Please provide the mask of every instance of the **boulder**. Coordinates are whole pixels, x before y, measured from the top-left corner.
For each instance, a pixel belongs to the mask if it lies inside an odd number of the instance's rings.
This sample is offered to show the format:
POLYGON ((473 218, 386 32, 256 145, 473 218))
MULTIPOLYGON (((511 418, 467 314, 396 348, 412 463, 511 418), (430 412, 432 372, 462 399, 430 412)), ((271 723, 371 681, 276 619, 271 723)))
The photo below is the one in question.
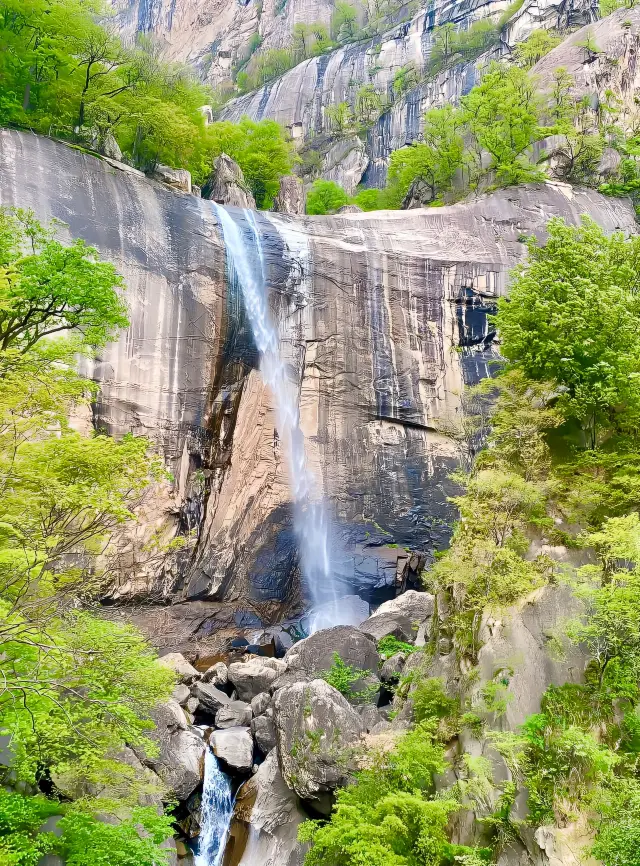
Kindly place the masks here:
POLYGON ((375 726, 384 721, 384 718, 378 709, 371 704, 367 704, 358 709, 359 714, 363 724, 367 732, 370 732, 375 726))
POLYGON ((252 711, 250 705, 242 701, 236 700, 231 701, 217 712, 215 720, 216 727, 224 729, 225 728, 249 726, 252 718, 252 711))
POLYGON ((269 658, 253 658, 245 662, 234 663, 229 666, 228 673, 229 680, 237 691, 239 700, 250 701, 260 693, 268 691, 270 687, 281 674, 285 672, 286 666, 283 661, 269 658))
POLYGON ((180 683, 189 684, 200 678, 200 674, 184 657, 181 653, 170 653, 163 656, 158 659, 159 663, 173 670, 177 675, 180 683))
POLYGON ((152 175, 153 179, 158 181, 174 189, 180 190, 190 194, 192 189, 191 175, 189 171, 182 169, 175 169, 166 165, 157 164, 152 175))
POLYGON ((181 800, 185 800, 201 782, 203 770, 203 759, 206 746, 202 738, 196 733, 188 728, 186 718, 182 709, 174 700, 153 709, 151 714, 156 726, 149 736, 159 746, 159 755, 149 759, 141 750, 134 750, 138 758, 158 775, 168 789, 169 794, 181 800))
POLYGON ((360 670, 367 670, 377 675, 379 659, 375 642, 356 627, 343 625, 319 631, 294 645, 286 654, 284 660, 292 671, 300 671, 312 676, 331 668, 336 652, 347 665, 360 670))
POLYGON ((361 624, 360 628, 366 634, 371 636, 376 642, 387 636, 392 636, 404 642, 412 642, 416 634, 417 628, 414 630, 413 624, 411 619, 405 615, 399 612, 385 612, 381 613, 376 613, 361 624))
POLYGON ((212 200, 219 204, 254 209, 256 208, 255 200, 246 182, 242 171, 235 161, 223 153, 215 159, 212 173, 202 188, 201 192, 202 198, 212 200))
POLYGON ((37 866, 65 866, 65 862, 62 858, 57 855, 50 853, 45 855, 38 861, 37 866))
POLYGON ((390 683, 396 682, 402 674, 407 658, 407 654, 399 651, 386 660, 382 666, 380 673, 380 677, 383 682, 390 683))
POLYGON ((267 692, 262 692, 254 697, 251 702, 251 709, 254 717, 257 717, 263 714, 269 707, 272 701, 271 695, 267 692))
POLYGON ((172 694, 172 699, 176 701, 180 705, 184 706, 188 701, 190 697, 190 689, 184 683, 179 683, 175 688, 172 694))
POLYGON ((337 212, 338 214, 353 213, 362 213, 364 212, 362 208, 354 204, 348 204, 340 207, 337 212))
POLYGON ((247 727, 232 727, 222 730, 216 730, 210 735, 209 743, 214 753, 229 769, 241 772, 249 772, 253 765, 253 740, 247 727))
POLYGON ((316 679, 308 683, 298 683, 276 692, 274 700, 274 717, 278 755, 284 780, 300 797, 308 799, 321 799, 323 795, 347 783, 354 768, 350 751, 358 742, 365 729, 362 719, 339 692, 323 680, 316 679))
POLYGON ((435 596, 426 592, 419 592, 415 590, 409 590, 394 598, 389 600, 380 605, 375 612, 374 615, 385 613, 390 613, 399 612, 411 619, 414 625, 418 625, 431 618, 433 615, 435 607, 435 596))
POLYGON ((278 677, 269 688, 272 695, 278 690, 299 682, 308 682, 312 677, 303 671, 293 670, 287 670, 283 675, 278 677))
POLYGON ((286 786, 281 774, 275 749, 269 754, 253 776, 238 791, 226 849, 230 853, 229 862, 260 866, 302 866, 307 847, 297 841, 298 826, 308 817, 302 809, 297 795, 286 786))
POLYGON ((266 755, 276 746, 276 737, 275 724, 273 718, 268 715, 262 715, 251 720, 251 731, 257 745, 261 752, 266 755))
POLYGON ((183 708, 192 715, 194 715, 196 711, 199 707, 200 701, 195 697, 191 696, 187 701, 183 708))
POLYGON ((274 200, 274 205, 273 210, 279 213, 301 215, 305 213, 306 198, 303 184, 301 179, 294 175, 288 175, 281 178, 279 191, 274 200))
POLYGON ((222 662, 218 662, 206 670, 202 677, 202 681, 206 683, 211 683, 215 686, 218 687, 226 685, 228 681, 228 672, 227 665, 222 662))
POLYGON ((231 702, 231 698, 213 685, 209 683, 197 682, 192 689, 192 695, 198 700, 201 707, 210 713, 215 714, 224 706, 231 702))

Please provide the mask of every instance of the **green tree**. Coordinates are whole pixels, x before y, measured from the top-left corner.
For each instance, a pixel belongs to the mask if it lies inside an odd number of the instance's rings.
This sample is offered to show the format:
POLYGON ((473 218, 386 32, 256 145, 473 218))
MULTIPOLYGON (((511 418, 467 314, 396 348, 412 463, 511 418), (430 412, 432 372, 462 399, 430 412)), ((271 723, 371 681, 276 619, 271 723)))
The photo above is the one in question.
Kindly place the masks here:
POLYGON ((0 350, 0 729, 8 738, 11 780, 31 787, 44 778, 55 784, 50 806, 41 799, 5 791, 0 798, 0 860, 35 865, 46 852, 62 853, 67 863, 86 864, 88 855, 105 865, 164 863, 159 845, 170 833, 170 822, 152 809, 137 809, 141 795, 164 793, 117 757, 125 742, 155 755, 156 747, 149 737, 152 709, 171 694, 175 679, 134 628, 116 624, 90 611, 108 575, 112 533, 131 519, 148 485, 162 478, 161 461, 148 456, 148 441, 126 435, 120 442, 105 436, 83 437, 69 428, 69 410, 95 393, 95 387, 74 373, 78 352, 105 341, 127 321, 117 291, 122 282, 111 266, 98 260, 97 252, 75 241, 65 248, 28 213, 0 213, 0 276, 5 344, 0 350), (41 823, 53 811, 64 816, 62 837, 37 832, 41 823), (95 816, 113 811, 115 798, 120 825, 109 828, 95 816))
POLYGON ((307 214, 316 215, 321 215, 334 213, 349 201, 346 193, 336 182, 319 179, 314 182, 307 196, 306 210, 307 214))
POLYGON ((360 87, 356 93, 355 102, 355 115, 359 122, 364 125, 370 125, 375 122, 382 110, 383 104, 382 97, 371 83, 360 87))
POLYGON ((344 0, 338 0, 335 6, 331 19, 331 36, 340 42, 349 41, 355 37, 358 29, 358 12, 355 6, 352 5, 344 0))
POLYGON ((414 63, 409 63, 402 67, 395 73, 392 84, 393 93, 396 98, 399 98, 412 89, 416 87, 419 81, 419 77, 417 69, 414 63))
POLYGON ((547 54, 562 41, 562 37, 548 30, 542 29, 537 29, 532 32, 526 40, 517 44, 514 49, 514 55, 518 64, 525 68, 529 68, 533 66, 543 57, 547 54))
POLYGON ((321 22, 316 22, 311 24, 299 23, 294 26, 293 35, 293 52, 297 62, 301 61, 313 56, 323 53, 330 44, 327 29, 321 22))
POLYGON ((464 120, 476 143, 476 172, 481 170, 481 152, 488 152, 492 159, 491 168, 496 171, 499 181, 503 183, 520 183, 540 177, 540 171, 533 166, 527 156, 527 152, 535 141, 544 136, 539 124, 540 105, 535 86, 524 71, 515 66, 493 63, 479 85, 473 88, 461 101, 464 120))
POLYGON ((464 148, 462 118, 459 110, 448 105, 440 109, 432 109, 425 114, 424 142, 394 152, 391 156, 388 176, 390 185, 398 188, 400 196, 404 197, 414 181, 419 180, 428 187, 432 201, 450 188, 456 172, 462 167, 464 148))
POLYGON ((529 240, 528 257, 523 268, 513 275, 509 300, 500 300, 496 322, 501 336, 501 350, 512 366, 533 381, 557 383, 558 405, 565 417, 574 419, 581 427, 588 447, 595 448, 602 436, 612 431, 637 430, 640 409, 640 390, 637 385, 640 368, 640 334, 637 327, 639 312, 636 288, 638 269, 639 241, 635 238, 626 239, 619 233, 608 236, 592 221, 584 218, 580 227, 567 226, 561 219, 552 219, 548 226, 548 242, 542 247, 529 240))
POLYGON ((393 751, 369 756, 370 768, 359 773, 355 784, 339 790, 336 795, 336 805, 329 821, 307 821, 300 828, 300 840, 313 842, 304 866, 358 866, 365 863, 369 866, 434 866, 441 863, 448 846, 446 827, 449 817, 458 807, 453 799, 433 799, 433 774, 443 771, 445 764, 442 747, 434 742, 432 728, 420 725, 404 736, 393 751))
POLYGON ((330 124, 332 129, 339 133, 343 132, 351 127, 354 120, 351 108, 347 102, 342 102, 328 106, 325 110, 326 117, 330 124))
POLYGON ((5 276, 0 286, 0 350, 17 349, 25 353, 44 337, 74 329, 81 333, 88 344, 98 346, 103 344, 120 328, 127 324, 126 308, 120 296, 122 281, 111 264, 96 260, 96 251, 79 240, 65 247, 37 222, 30 213, 19 211, 9 212, 0 210, 0 264, 5 276))

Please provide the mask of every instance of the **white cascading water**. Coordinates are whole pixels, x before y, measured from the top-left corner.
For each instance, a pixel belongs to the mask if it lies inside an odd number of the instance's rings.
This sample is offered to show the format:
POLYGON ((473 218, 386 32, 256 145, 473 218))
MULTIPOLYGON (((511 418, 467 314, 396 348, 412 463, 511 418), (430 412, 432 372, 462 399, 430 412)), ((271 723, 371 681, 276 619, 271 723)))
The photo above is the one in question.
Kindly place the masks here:
POLYGON ((217 759, 210 748, 206 750, 205 761, 204 778, 201 807, 201 831, 198 844, 198 851, 194 859, 194 866, 221 866, 229 828, 233 812, 233 799, 230 780, 220 769, 217 759))
POLYGON ((322 616, 310 618, 310 631, 346 622, 340 609, 335 566, 332 557, 331 527, 328 512, 324 502, 318 494, 315 480, 307 464, 304 437, 300 424, 299 401, 299 382, 292 382, 280 353, 280 333, 269 312, 265 259, 259 230, 253 211, 243 210, 243 219, 247 227, 245 232, 226 208, 213 204, 221 225, 226 248, 228 280, 240 288, 256 345, 260 353, 262 377, 275 396, 278 432, 288 457, 290 480, 293 495, 295 528, 299 546, 301 568, 312 602, 323 606, 322 616))

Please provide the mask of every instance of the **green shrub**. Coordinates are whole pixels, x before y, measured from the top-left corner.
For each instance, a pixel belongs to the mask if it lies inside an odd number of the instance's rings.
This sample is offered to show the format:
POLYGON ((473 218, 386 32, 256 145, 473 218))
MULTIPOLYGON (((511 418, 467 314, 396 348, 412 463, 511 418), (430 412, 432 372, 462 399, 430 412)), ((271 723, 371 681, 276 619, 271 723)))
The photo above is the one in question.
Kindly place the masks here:
POLYGON ((420 648, 408 643, 399 640, 392 635, 388 635, 378 642, 378 652, 383 658, 387 659, 399 652, 410 654, 421 650, 420 648))
POLYGON ((332 666, 329 670, 318 673, 320 677, 346 697, 357 702, 368 702, 379 690, 379 685, 372 685, 360 690, 353 690, 354 683, 371 676, 371 672, 367 670, 358 670, 346 664, 338 653, 334 653, 332 666))
POLYGON ((348 203, 348 197, 346 192, 337 184, 332 181, 322 180, 316 180, 313 184, 307 196, 306 210, 307 214, 314 215, 323 215, 335 213, 339 208, 348 203))

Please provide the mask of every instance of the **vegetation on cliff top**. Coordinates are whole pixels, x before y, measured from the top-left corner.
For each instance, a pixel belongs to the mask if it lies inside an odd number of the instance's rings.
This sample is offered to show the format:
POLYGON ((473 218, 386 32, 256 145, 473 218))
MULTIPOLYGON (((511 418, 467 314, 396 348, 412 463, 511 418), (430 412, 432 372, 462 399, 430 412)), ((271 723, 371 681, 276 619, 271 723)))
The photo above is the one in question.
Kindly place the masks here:
POLYGON ((191 170, 195 183, 203 183, 211 172, 213 159, 224 150, 239 162, 260 206, 269 207, 282 175, 290 173, 294 156, 281 127, 272 121, 206 125, 201 107, 214 101, 212 92, 199 83, 191 69, 163 61, 161 50, 146 37, 140 37, 134 47, 126 47, 104 19, 98 21, 97 12, 104 12, 100 0, 2 0, 0 7, 0 125, 12 125, 79 142, 96 151, 118 156, 115 142, 130 163, 141 170, 153 170, 158 163, 191 170))
POLYGON ((0 608, 0 730, 4 738, 3 789, 0 798, 0 863, 34 866, 47 851, 61 853, 69 864, 156 866, 167 859, 157 846, 171 833, 169 820, 158 815, 155 808, 137 806, 141 794, 153 794, 159 803, 161 794, 117 757, 124 743, 153 755, 157 748, 148 736, 151 709, 170 694, 175 680, 134 629, 107 621, 94 610, 95 600, 109 574, 109 541, 114 530, 129 520, 148 485, 162 476, 161 463, 148 455, 148 441, 128 435, 119 442, 102 434, 84 438, 69 426, 69 412, 95 394, 96 386, 74 373, 78 353, 92 352, 128 322, 120 293, 121 279, 110 264, 100 261, 95 251, 77 240, 65 248, 28 213, 0 211, 0 608), (47 816, 62 815, 58 833, 37 833, 47 816), (115 815, 114 825, 98 821, 98 813, 115 815))

